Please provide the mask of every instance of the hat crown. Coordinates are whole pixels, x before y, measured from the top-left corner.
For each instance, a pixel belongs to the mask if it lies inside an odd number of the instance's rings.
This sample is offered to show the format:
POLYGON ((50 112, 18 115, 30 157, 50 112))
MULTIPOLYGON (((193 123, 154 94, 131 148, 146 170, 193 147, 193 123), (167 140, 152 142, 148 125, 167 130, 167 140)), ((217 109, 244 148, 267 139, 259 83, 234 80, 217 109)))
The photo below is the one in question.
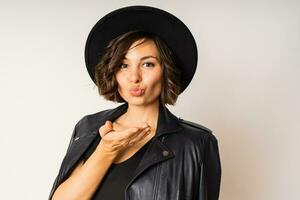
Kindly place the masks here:
POLYGON ((115 38, 129 31, 138 30, 148 32, 155 34, 161 38, 173 52, 176 58, 177 64, 181 72, 182 88, 181 92, 184 91, 191 81, 195 73, 197 66, 198 55, 196 42, 192 34, 186 25, 179 19, 177 17, 166 11, 155 7, 140 5, 133 6, 129 6, 120 8, 112 11, 101 18, 94 26, 91 30, 88 36, 85 47, 85 62, 89 75, 95 84, 95 67, 109 42, 115 38))

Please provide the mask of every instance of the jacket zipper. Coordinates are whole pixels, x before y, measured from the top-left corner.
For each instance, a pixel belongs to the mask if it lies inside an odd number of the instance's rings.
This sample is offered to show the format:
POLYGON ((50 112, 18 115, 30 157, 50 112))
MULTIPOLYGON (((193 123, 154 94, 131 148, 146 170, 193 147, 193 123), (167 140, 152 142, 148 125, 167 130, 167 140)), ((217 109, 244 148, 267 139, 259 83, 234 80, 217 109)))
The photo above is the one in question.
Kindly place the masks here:
MULTIPOLYGON (((158 192, 158 188, 160 180, 159 178, 160 176, 161 169, 161 165, 159 165, 157 169, 155 179, 154 194, 154 199, 156 200, 157 198, 158 192)), ((127 196, 127 192, 128 186, 126 186, 125 191, 125 200, 129 200, 131 199, 130 194, 130 192, 127 196), (128 199, 127 197, 128 195, 128 199)), ((161 140, 162 144, 165 138, 165 136, 163 136, 161 140)))
MULTIPOLYGON (((158 198, 158 191, 160 183, 160 179, 162 163, 160 163, 160 165, 158 167, 157 172, 155 178, 155 182, 154 195, 154 199, 157 200, 158 198)), ((165 138, 164 135, 161 140, 162 144, 165 138)))
POLYGON ((157 200, 158 196, 158 191, 160 180, 161 165, 161 162, 157 169, 157 172, 155 178, 155 184, 154 195, 154 199, 157 200))

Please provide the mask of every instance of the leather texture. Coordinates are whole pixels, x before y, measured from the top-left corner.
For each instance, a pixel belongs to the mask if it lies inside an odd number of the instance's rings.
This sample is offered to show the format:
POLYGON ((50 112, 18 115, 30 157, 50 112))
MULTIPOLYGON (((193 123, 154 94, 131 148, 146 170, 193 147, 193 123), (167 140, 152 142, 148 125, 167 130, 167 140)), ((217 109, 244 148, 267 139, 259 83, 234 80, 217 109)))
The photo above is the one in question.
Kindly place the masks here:
MULTIPOLYGON (((217 200, 219 197, 221 178, 221 165, 217 138, 213 135, 211 130, 199 124, 179 118, 172 114, 167 107, 160 104, 156 133, 153 139, 138 166, 132 179, 125 189, 124 194, 125 200, 217 200)), ((85 116, 78 121, 74 128, 66 153, 54 182, 48 200, 52 198, 54 192, 61 183, 67 179, 76 165, 82 158, 82 156, 95 139, 102 140, 97 130, 108 120, 113 121, 121 115, 126 112, 129 103, 125 103, 112 109, 109 109, 85 116)))

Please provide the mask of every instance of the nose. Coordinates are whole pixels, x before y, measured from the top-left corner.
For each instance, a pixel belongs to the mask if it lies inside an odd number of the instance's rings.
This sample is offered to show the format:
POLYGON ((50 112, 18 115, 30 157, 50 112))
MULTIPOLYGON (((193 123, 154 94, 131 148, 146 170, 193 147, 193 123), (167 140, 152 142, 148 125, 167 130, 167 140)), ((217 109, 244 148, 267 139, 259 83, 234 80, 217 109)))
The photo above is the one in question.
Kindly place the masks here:
POLYGON ((139 67, 132 67, 130 72, 130 76, 129 77, 130 81, 136 83, 141 81, 141 72, 139 67))

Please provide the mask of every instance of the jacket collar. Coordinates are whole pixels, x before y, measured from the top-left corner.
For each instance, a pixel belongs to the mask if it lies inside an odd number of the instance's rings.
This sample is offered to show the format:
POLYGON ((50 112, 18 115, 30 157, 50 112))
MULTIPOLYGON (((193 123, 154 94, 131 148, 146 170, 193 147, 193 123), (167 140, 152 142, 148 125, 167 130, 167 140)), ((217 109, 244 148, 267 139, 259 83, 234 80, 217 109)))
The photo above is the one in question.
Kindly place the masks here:
MULTIPOLYGON (((157 124, 155 137, 157 138, 162 136, 163 135, 180 131, 182 128, 180 124, 179 120, 175 115, 171 113, 167 107, 161 103, 159 103, 159 110, 157 124)), ((95 115, 101 115, 99 116, 95 116, 95 120, 97 120, 96 127, 94 127, 92 132, 98 132, 99 126, 102 126, 105 122, 106 120, 113 121, 126 112, 128 108, 128 103, 126 102, 116 107, 117 108, 107 110, 104 114, 100 112, 95 115)))

